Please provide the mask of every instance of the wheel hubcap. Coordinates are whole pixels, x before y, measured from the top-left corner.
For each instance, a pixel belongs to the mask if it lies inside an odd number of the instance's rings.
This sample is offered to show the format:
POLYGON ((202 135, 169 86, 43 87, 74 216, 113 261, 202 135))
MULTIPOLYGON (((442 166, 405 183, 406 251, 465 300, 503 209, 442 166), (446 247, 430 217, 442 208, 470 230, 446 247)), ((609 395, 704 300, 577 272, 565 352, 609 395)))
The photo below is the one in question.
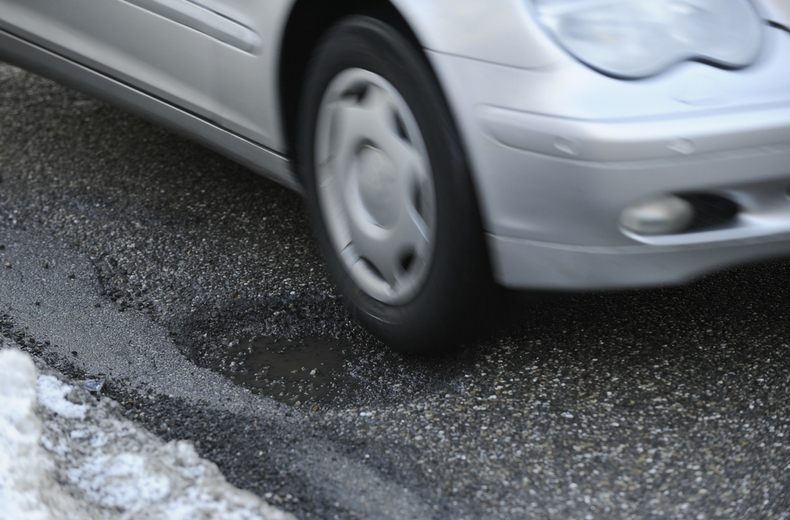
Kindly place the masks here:
POLYGON ((332 245, 350 276, 361 290, 377 300, 391 304, 405 303, 416 294, 425 282, 433 253, 436 222, 435 192, 429 159, 421 133, 411 110, 395 88, 381 76, 362 69, 348 69, 334 78, 327 88, 319 109, 316 131, 316 174, 319 202, 332 245))
POLYGON ((359 187, 362 205, 368 212, 368 220, 386 229, 391 229, 397 221, 401 207, 398 200, 390 195, 399 190, 397 172, 394 165, 385 152, 366 144, 358 153, 356 159, 356 167, 359 174, 359 187))

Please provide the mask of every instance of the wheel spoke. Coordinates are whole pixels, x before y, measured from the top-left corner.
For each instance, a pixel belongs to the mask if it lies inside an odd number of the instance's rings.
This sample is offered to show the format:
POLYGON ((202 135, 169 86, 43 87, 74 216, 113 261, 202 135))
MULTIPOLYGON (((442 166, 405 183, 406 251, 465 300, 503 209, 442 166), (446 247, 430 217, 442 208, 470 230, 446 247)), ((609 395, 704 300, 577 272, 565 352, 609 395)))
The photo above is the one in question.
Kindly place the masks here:
POLYGON ((415 210, 411 209, 402 213, 395 228, 391 230, 379 229, 374 233, 352 225, 350 232, 353 248, 358 256, 367 260, 394 291, 402 284, 408 281, 408 274, 403 265, 406 258, 410 258, 409 270, 426 261, 426 257, 429 253, 431 236, 429 227, 422 217, 415 210))
POLYGON ((368 117, 366 130, 373 144, 384 151, 401 172, 404 165, 414 162, 416 152, 412 144, 406 141, 399 135, 396 120, 398 109, 392 96, 379 88, 371 87, 363 100, 362 105, 367 112, 368 117))
POLYGON ((394 115, 397 110, 396 102, 390 94, 378 86, 370 85, 360 103, 371 115, 381 122, 394 121, 394 115))
MULTIPOLYGON (((395 135, 386 150, 396 167, 402 192, 400 196, 402 220, 399 226, 412 226, 424 236, 426 240, 430 240, 429 231, 429 222, 426 222, 426 218, 432 218, 434 207, 434 195, 430 178, 429 166, 417 150, 409 143, 402 140, 395 135)), ((405 228, 400 232, 407 236, 412 236, 405 228)))
POLYGON ((428 250, 432 239, 429 227, 421 215, 412 209, 404 212, 395 231, 399 241, 401 250, 408 250, 413 252, 417 259, 423 258, 428 250))
POLYGON ((365 134, 365 129, 368 123, 366 111, 350 99, 341 99, 336 102, 332 110, 331 118, 333 123, 331 129, 333 133, 330 137, 330 146, 329 155, 336 168, 341 172, 346 171, 351 160, 363 141, 365 134))
POLYGON ((397 290, 403 276, 403 271, 400 267, 397 256, 395 255, 392 246, 385 251, 381 248, 375 251, 375 255, 368 260, 375 266, 379 273, 389 285, 393 292, 397 290))

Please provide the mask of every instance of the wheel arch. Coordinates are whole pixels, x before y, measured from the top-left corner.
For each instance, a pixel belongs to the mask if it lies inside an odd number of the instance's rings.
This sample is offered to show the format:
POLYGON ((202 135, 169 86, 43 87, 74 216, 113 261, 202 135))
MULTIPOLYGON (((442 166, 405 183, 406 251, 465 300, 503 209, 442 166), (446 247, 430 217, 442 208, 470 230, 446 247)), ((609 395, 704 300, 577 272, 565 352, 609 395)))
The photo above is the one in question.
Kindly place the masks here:
POLYGON ((340 0, 329 2, 322 0, 296 0, 291 9, 280 43, 278 70, 278 89, 281 120, 287 154, 293 157, 296 143, 296 122, 303 83, 310 56, 326 31, 342 18, 357 14, 373 16, 391 25, 422 52, 422 43, 400 10, 390 0, 340 0))

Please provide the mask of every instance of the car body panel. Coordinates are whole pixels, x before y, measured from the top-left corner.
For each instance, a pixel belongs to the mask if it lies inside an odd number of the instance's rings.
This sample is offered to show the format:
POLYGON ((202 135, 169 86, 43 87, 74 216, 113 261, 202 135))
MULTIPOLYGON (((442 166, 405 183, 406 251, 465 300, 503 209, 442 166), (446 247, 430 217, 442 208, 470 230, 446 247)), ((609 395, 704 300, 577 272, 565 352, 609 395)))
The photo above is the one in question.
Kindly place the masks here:
POLYGON ((477 0, 393 0, 394 4, 409 23, 423 47, 429 50, 507 66, 529 69, 540 69, 566 58, 565 53, 545 35, 531 15, 528 0, 514 0, 481 1, 477 0))
POLYGON ((283 133, 280 107, 278 67, 280 59, 281 43, 285 26, 295 1, 291 0, 201 0, 202 5, 253 31, 261 40, 260 47, 250 53, 227 45, 222 45, 215 51, 214 70, 217 86, 215 111, 218 124, 238 134, 279 152, 284 152, 287 147, 283 133))
POLYGON ((765 19, 782 26, 786 28, 790 28, 790 0, 759 0, 755 3, 765 19))
POLYGON ((214 76, 209 57, 215 40, 204 34, 171 20, 121 0, 76 0, 68 2, 53 2, 46 0, 1 0, 0 5, 2 28, 72 60, 151 93, 202 117, 211 118, 213 113, 214 76))
POLYGON ((85 66, 144 91, 227 128, 233 132, 273 150, 281 151, 286 148, 280 132, 280 114, 278 109, 276 64, 278 60, 280 30, 292 4, 292 0, 205 2, 203 8, 185 0, 79 0, 67 3, 42 0, 0 0, 0 27, 85 66), (227 40, 234 29, 247 31, 246 38, 260 40, 245 49, 237 42, 232 45, 216 36, 227 40), (208 13, 208 23, 194 13, 208 13))

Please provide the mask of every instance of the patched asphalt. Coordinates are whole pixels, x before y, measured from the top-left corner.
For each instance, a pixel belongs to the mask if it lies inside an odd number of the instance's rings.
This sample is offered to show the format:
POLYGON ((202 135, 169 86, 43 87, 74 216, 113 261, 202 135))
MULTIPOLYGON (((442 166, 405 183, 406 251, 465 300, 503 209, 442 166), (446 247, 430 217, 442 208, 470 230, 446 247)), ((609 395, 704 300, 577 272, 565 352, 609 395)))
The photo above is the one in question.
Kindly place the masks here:
POLYGON ((44 79, 7 66, 0 66, 0 330, 74 378, 106 377, 107 391, 124 407, 126 416, 142 423, 165 439, 193 439, 200 453, 217 464, 232 484, 252 491, 302 518, 648 518, 787 518, 790 507, 790 293, 790 263, 779 261, 739 268, 711 276, 685 287, 633 292, 537 296, 519 304, 492 334, 439 359, 408 359, 387 350, 350 319, 320 263, 300 197, 177 135, 44 79), (232 384, 215 369, 235 343, 257 335, 297 340, 319 338, 341 345, 343 361, 332 400, 287 405, 232 384))

